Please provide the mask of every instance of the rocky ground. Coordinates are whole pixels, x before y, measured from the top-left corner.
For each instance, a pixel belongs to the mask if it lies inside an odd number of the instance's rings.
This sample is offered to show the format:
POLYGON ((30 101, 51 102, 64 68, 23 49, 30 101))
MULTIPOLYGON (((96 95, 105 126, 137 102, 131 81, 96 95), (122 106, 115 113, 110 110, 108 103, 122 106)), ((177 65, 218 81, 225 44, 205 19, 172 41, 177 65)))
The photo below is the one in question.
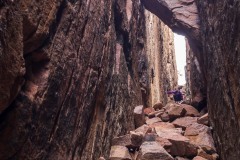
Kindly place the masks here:
MULTIPOLYGON (((142 106, 135 107, 134 112, 135 130, 131 131, 127 134, 119 137, 115 137, 112 141, 112 145, 109 159, 112 160, 191 160, 217 160, 218 157, 212 136, 212 131, 208 119, 208 113, 205 114, 201 112, 200 113, 192 106, 185 104, 178 104, 171 102, 164 106, 160 103, 153 105, 153 107, 145 108, 142 106)), ((102 156, 100 160, 104 159, 102 156)))

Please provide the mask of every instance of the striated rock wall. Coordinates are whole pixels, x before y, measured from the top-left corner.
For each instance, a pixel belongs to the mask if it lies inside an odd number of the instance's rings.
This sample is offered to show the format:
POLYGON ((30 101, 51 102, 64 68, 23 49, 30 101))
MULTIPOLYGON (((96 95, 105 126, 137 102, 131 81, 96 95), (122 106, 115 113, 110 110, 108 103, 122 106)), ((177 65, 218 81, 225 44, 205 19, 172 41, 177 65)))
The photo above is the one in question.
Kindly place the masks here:
MULTIPOLYGON (((29 1, 17 1, 1 4, 1 24, 11 26, 3 28, 1 36, 1 54, 7 57, 1 57, 1 63, 14 77, 9 76, 7 72, 1 70, 1 81, 4 76, 9 82, 9 86, 3 86, 15 95, 8 96, 6 102, 1 100, 1 108, 5 109, 0 116, 1 121, 0 144, 0 159, 96 159, 101 155, 107 155, 110 148, 110 141, 114 136, 126 133, 128 129, 133 128, 132 111, 136 105, 142 104, 139 82, 143 68, 138 68, 140 58, 144 56, 143 50, 144 46, 145 32, 143 9, 139 2, 126 1, 54 1, 29 1), (18 82, 16 88, 13 84, 20 73, 20 79, 25 79, 25 84, 18 82), (25 61, 26 74, 23 76, 20 65, 24 67, 23 56, 25 61), (19 15, 19 21, 13 19, 15 15, 19 15), (17 94, 17 97, 12 104, 8 106, 17 94), (5 36, 14 36, 15 39, 11 39, 5 36), (12 57, 20 60, 14 62, 12 57), (4 16, 5 11, 10 18, 4 16), (22 86, 20 92, 17 90, 22 86)), ((3 78, 1 85, 8 85, 3 78)))
POLYGON ((204 74, 201 69, 204 66, 201 60, 200 62, 199 60, 189 44, 188 40, 186 39, 186 80, 189 92, 191 93, 187 93, 191 95, 192 102, 192 105, 196 108, 200 110, 204 107, 206 107, 206 105, 205 104, 201 104, 206 98, 206 92, 207 94, 206 88, 206 84, 204 80, 204 74))
MULTIPOLYGON (((147 31, 148 25, 144 13, 144 9, 139 1, 125 0, 96 0, 88 1, 58 0, 40 1, 34 0, 12 1, 0 1, 0 78, 0 159, 64 159, 95 160, 99 157, 108 155, 113 137, 125 134, 134 128, 132 111, 136 105, 147 103, 149 98, 151 70, 150 65, 153 61, 147 53, 148 38, 147 31)), ((173 64, 174 56, 172 38, 172 34, 169 29, 159 22, 158 26, 160 30, 158 40, 159 51, 155 54, 160 57, 159 69, 157 67, 158 77, 154 78, 160 85, 159 92, 163 92, 162 88, 166 87, 161 84, 161 78, 167 79, 175 68, 164 63, 173 64), (166 72, 161 72, 164 67, 169 68, 166 72), (169 47, 163 47, 166 43, 169 47)), ((176 82, 173 76, 166 86, 176 82)))
POLYGON ((175 55, 174 48, 174 39, 172 30, 167 26, 156 16, 150 12, 146 10, 145 12, 146 28, 146 53, 148 60, 149 65, 149 69, 148 73, 150 76, 150 89, 149 106, 151 106, 158 102, 163 102, 164 104, 167 102, 167 98, 166 91, 173 89, 177 86, 177 72, 175 55))
POLYGON ((208 107, 210 116, 214 131, 215 139, 221 159, 226 160, 238 160, 240 156, 239 146, 240 148, 240 141, 238 137, 240 133, 240 101, 239 97, 240 93, 239 87, 240 87, 239 75, 240 71, 240 62, 239 64, 240 56, 240 16, 240 4, 238 0, 233 0, 229 1, 225 0, 215 1, 210 1, 198 0, 197 3, 199 10, 199 15, 201 19, 201 26, 203 49, 203 53, 206 64, 204 66, 207 71, 207 79, 208 107))

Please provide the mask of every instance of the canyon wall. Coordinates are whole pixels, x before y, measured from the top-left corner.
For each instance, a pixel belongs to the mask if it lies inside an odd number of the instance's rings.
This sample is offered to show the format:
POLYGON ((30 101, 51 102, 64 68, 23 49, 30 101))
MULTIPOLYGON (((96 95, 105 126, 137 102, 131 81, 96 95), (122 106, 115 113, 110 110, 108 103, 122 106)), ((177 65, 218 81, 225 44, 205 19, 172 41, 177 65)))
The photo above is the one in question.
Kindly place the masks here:
POLYGON ((162 102, 162 103, 166 104, 167 100, 167 96, 166 91, 171 90, 177 87, 177 72, 175 55, 174 46, 174 39, 172 30, 167 26, 156 16, 150 12, 146 10, 145 12, 146 26, 146 50, 149 66, 148 75, 151 75, 149 80, 150 84, 150 89, 149 106, 151 106, 158 102, 162 102))
POLYGON ((152 12, 165 22, 169 27, 178 32, 186 35, 192 54, 190 62, 191 66, 188 70, 191 69, 196 73, 191 73, 192 77, 190 78, 193 95, 195 93, 194 88, 203 87, 203 93, 207 95, 207 103, 215 140, 220 158, 224 160, 235 160, 239 159, 240 153, 238 148, 240 147, 240 140, 237 138, 240 133, 240 102, 239 98, 240 90, 239 91, 240 83, 239 79, 240 67, 239 62, 240 56, 239 52, 240 48, 240 27, 240 4, 239 0, 222 0, 216 1, 212 0, 208 1, 202 0, 142 0, 143 4, 152 12), (200 82, 191 82, 194 80, 199 81, 200 82), (198 61, 199 65, 199 69, 196 62, 198 61))
POLYGON ((240 89, 239 91, 240 85, 239 77, 240 71, 240 21, 240 4, 239 0, 230 0, 210 1, 198 0, 197 3, 201 20, 201 31, 203 48, 204 64, 205 70, 207 70, 207 88, 208 108, 214 132, 216 144, 222 160, 237 160, 240 156, 240 141, 238 137, 240 134, 240 89))
POLYGON ((156 36, 157 40, 155 49, 159 49, 155 54, 159 59, 156 66, 155 60, 149 56, 147 46, 151 38, 146 28, 150 27, 144 12, 144 8, 139 1, 125 0, 95 0, 89 1, 77 0, 45 0, 41 1, 17 0, 0 1, 0 95, 0 159, 47 159, 82 160, 91 159, 96 160, 100 156, 108 156, 113 136, 123 135, 134 128, 132 112, 135 106, 143 104, 148 107, 151 98, 150 94, 152 70, 152 63, 154 63, 154 70, 158 75, 153 79, 160 84, 158 100, 165 99, 163 89, 175 85, 177 79, 169 73, 175 70, 172 33, 163 23, 158 21, 154 29, 159 31, 156 36), (163 73, 164 67, 169 69, 163 73))

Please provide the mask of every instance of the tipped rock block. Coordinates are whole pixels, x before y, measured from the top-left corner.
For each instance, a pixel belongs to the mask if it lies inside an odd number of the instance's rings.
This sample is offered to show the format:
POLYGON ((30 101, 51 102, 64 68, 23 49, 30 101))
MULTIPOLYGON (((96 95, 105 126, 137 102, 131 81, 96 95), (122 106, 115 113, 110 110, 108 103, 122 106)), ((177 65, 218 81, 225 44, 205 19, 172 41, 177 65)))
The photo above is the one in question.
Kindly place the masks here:
POLYGON ((112 160, 132 160, 132 159, 127 148, 123 146, 112 146, 111 148, 110 155, 109 159, 112 160))
POLYGON ((134 120, 135 126, 136 128, 142 126, 145 122, 145 118, 143 112, 143 106, 141 105, 136 107, 135 106, 134 113, 134 120))
POLYGON ((193 106, 185 104, 181 104, 180 106, 184 108, 186 111, 185 116, 198 117, 200 116, 200 114, 197 109, 196 110, 193 106))
POLYGON ((181 117, 183 118, 179 118, 172 122, 173 125, 178 128, 182 128, 184 130, 191 125, 195 123, 197 123, 197 121, 198 117, 181 117))
POLYGON ((209 122, 208 113, 204 115, 197 120, 197 123, 209 126, 209 122))
POLYGON ((137 160, 174 160, 172 156, 157 142, 144 142, 141 146, 140 148, 140 152, 138 156, 137 160))

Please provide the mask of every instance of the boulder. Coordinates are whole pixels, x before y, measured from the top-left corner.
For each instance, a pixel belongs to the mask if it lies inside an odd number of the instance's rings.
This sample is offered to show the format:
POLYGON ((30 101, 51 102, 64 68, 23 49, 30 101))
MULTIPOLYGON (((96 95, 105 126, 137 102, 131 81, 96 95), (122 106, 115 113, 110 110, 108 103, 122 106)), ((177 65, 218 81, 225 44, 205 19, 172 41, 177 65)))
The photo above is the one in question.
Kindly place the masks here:
POLYGON ((179 127, 183 129, 184 130, 188 127, 194 123, 198 123, 197 122, 198 117, 181 117, 183 118, 179 118, 172 122, 172 125, 173 123, 175 127, 179 127))
POLYGON ((124 146, 120 146, 116 145, 118 146, 112 146, 110 151, 110 155, 109 159, 112 160, 132 160, 132 159, 129 153, 128 148, 127 148, 124 146))
POLYGON ((197 109, 190 105, 184 104, 179 105, 184 108, 186 111, 185 116, 198 117, 199 117, 200 114, 197 109))
POLYGON ((148 126, 152 127, 156 129, 156 127, 160 129, 163 128, 175 128, 175 127, 172 123, 166 122, 159 122, 155 123, 148 126))
POLYGON ((144 109, 144 114, 147 116, 151 113, 155 111, 154 108, 150 107, 148 107, 144 109))
POLYGON ((183 107, 179 106, 175 106, 177 105, 173 106, 166 111, 168 113, 170 121, 172 121, 180 117, 183 117, 185 115, 186 111, 183 107))
POLYGON ((105 158, 103 157, 101 157, 97 160, 105 160, 105 158))
POLYGON ((193 144, 191 144, 189 139, 185 137, 180 133, 182 133, 182 129, 178 128, 161 128, 155 127, 156 129, 157 135, 162 138, 166 139, 172 144, 170 148, 170 151, 171 155, 176 156, 196 156, 197 154, 197 146, 193 144))
POLYGON ((194 123, 193 124, 186 128, 185 133, 184 135, 187 136, 196 136, 201 133, 203 132, 207 132, 209 131, 210 133, 210 128, 207 126, 202 124, 194 123))
POLYGON ((158 102, 154 104, 153 107, 155 110, 160 110, 164 107, 162 103, 160 102, 158 102))
POLYGON ((204 157, 197 156, 192 159, 194 160, 209 160, 204 158, 202 158, 204 157))
POLYGON ((211 154, 216 153, 216 148, 215 148, 213 139, 210 131, 206 131, 208 132, 202 132, 195 136, 185 136, 190 139, 191 143, 192 143, 202 148, 206 153, 211 154))
POLYGON ((137 159, 140 160, 173 160, 173 158, 161 145, 157 142, 145 142, 141 145, 139 154, 137 159))
POLYGON ((155 123, 163 121, 158 117, 153 117, 155 118, 148 119, 146 120, 146 124, 150 125, 155 123))
POLYGON ((164 113, 158 116, 160 118, 162 118, 160 119, 164 122, 166 122, 170 121, 170 119, 168 113, 164 112, 164 113))
POLYGON ((149 131, 153 129, 152 128, 145 124, 141 126, 136 129, 135 132, 137 132, 138 134, 138 132, 143 134, 144 136, 147 132, 151 132, 149 131))
POLYGON ((212 154, 207 154, 203 149, 199 148, 198 151, 197 157, 198 156, 202 157, 208 160, 214 160, 218 159, 218 155, 216 153, 212 154))
POLYGON ((171 152, 170 151, 172 144, 170 141, 164 138, 160 137, 156 137, 155 141, 157 141, 167 152, 171 152))
POLYGON ((124 135, 125 136, 121 136, 114 138, 113 137, 112 144, 114 146, 118 146, 133 147, 140 147, 143 141, 143 134, 138 132, 131 131, 130 134, 124 135))
POLYGON ((146 133, 144 137, 144 141, 156 141, 157 135, 156 133, 146 133))
POLYGON ((134 123, 136 128, 142 126, 145 122, 145 118, 143 112, 143 105, 139 105, 141 106, 136 106, 134 110, 134 123))
POLYGON ((199 118, 198 117, 197 123, 206 125, 210 126, 209 125, 208 113, 207 113, 204 115, 199 118))
POLYGON ((160 110, 152 112, 147 115, 149 118, 157 117, 161 118, 159 116, 163 114, 164 112, 164 110, 160 110))

